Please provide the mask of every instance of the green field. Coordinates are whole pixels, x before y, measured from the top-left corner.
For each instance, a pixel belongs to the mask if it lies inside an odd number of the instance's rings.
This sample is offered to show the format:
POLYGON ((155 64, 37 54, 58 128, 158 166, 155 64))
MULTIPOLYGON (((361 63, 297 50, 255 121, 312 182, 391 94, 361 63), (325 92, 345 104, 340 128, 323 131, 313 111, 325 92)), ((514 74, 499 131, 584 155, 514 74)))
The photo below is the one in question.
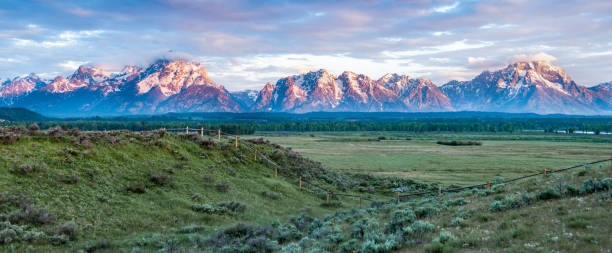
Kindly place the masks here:
POLYGON ((543 170, 561 168, 585 162, 609 158, 612 156, 612 136, 605 136, 525 134, 411 134, 396 132, 392 133, 362 132, 342 133, 260 133, 259 135, 273 142, 288 147, 335 170, 354 173, 369 173, 377 175, 391 175, 428 182, 441 182, 445 184, 467 184, 480 183, 500 177, 509 178, 543 170), (436 144, 436 140, 482 140, 483 146, 448 146, 436 144), (379 136, 384 136, 386 140, 377 141, 379 136))
POLYGON ((504 184, 496 180, 491 188, 482 187, 456 192, 436 193, 438 185, 421 182, 469 183, 522 174, 517 168, 520 164, 559 167, 604 158, 610 151, 609 138, 592 136, 532 135, 468 135, 446 134, 409 135, 399 133, 366 133, 265 135, 271 140, 293 146, 294 150, 250 136, 242 136, 243 142, 236 149, 233 139, 218 139, 196 134, 171 134, 164 131, 140 132, 116 131, 103 132, 53 129, 46 131, 9 127, 0 129, 0 251, 13 252, 314 252, 358 252, 369 253, 402 252, 607 252, 611 247, 612 166, 607 162, 504 184), (483 146, 445 146, 436 144, 436 140, 470 140, 483 146), (397 203, 392 189, 405 186, 406 194, 427 191, 422 195, 405 197, 397 203), (262 159, 263 154, 280 165, 279 177, 274 176, 273 168, 262 159), (257 161, 247 145, 255 147, 259 155, 257 161), (477 174, 470 164, 480 168, 491 168, 477 174), (412 163, 411 171, 403 170, 403 163, 412 163), (297 174, 305 181, 300 190, 297 174), (317 188, 307 182, 313 182, 326 189, 317 188), (566 159, 556 161, 560 153, 566 159), (394 163, 386 163, 390 156, 394 163), (386 175, 380 177, 365 174, 386 175))

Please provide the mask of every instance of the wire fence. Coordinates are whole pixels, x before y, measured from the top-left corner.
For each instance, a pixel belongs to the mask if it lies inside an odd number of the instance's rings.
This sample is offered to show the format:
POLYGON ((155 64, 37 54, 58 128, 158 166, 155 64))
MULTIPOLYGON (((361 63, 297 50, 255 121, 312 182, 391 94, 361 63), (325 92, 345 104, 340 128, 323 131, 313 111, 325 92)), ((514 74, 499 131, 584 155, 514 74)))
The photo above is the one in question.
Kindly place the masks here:
MULTIPOLYGON (((329 196, 345 197, 350 198, 355 198, 361 201, 365 200, 370 201, 387 201, 391 199, 382 200, 378 200, 358 195, 336 192, 334 190, 312 182, 304 178, 298 172, 283 167, 269 158, 255 147, 240 138, 236 135, 232 135, 224 132, 219 129, 215 129, 193 128, 188 127, 184 128, 162 129, 166 131, 180 134, 182 132, 186 134, 195 133, 199 132, 202 137, 205 133, 209 136, 216 134, 219 141, 222 138, 234 139, 236 148, 240 144, 253 152, 255 161, 259 157, 275 168, 275 171, 282 172, 287 176, 294 177, 298 182, 298 186, 301 190, 303 184, 309 185, 325 192, 327 197, 326 202, 329 202, 329 196)), ((431 194, 440 196, 445 193, 452 192, 456 192, 476 188, 489 188, 496 184, 505 184, 532 177, 554 173, 562 172, 568 170, 585 166, 612 161, 612 158, 609 158, 586 163, 574 165, 569 167, 553 170, 548 170, 544 169, 543 171, 501 181, 493 182, 457 187, 439 188, 436 190, 432 190, 406 194, 401 194, 398 190, 395 194, 395 201, 400 202, 410 197, 426 195, 431 194)))

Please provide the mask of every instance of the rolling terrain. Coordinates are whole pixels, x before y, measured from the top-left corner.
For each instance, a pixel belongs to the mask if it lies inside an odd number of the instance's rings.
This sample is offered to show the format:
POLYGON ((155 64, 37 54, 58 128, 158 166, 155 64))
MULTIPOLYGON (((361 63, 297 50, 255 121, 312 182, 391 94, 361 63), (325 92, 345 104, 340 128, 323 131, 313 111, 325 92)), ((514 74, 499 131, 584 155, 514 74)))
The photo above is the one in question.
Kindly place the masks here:
MULTIPOLYGON (((612 219, 609 212, 612 186, 610 161, 504 184, 514 174, 478 175, 481 179, 491 179, 492 188, 478 187, 458 192, 445 192, 437 197, 438 184, 425 184, 410 180, 391 177, 386 178, 329 170, 289 149, 257 138, 245 141, 281 166, 278 178, 261 157, 255 161, 250 150, 241 145, 235 149, 233 140, 216 140, 216 136, 176 135, 160 131, 136 133, 121 131, 102 132, 54 129, 42 132, 33 126, 28 129, 16 127, 0 128, 0 176, 3 182, 0 186, 0 249, 15 251, 52 252, 78 251, 97 252, 384 252, 405 251, 444 252, 469 251, 501 251, 516 252, 553 250, 567 252, 604 251, 612 247, 609 236, 612 219), (426 194, 402 198, 398 204, 392 189, 402 187, 406 194, 427 192, 426 194), (335 192, 328 201, 326 194, 306 181, 321 185, 335 192), (301 174, 304 184, 300 191, 299 181, 284 169, 301 174), (342 197, 345 193, 363 196, 364 200, 342 197)), ((491 160, 473 160, 480 166, 492 165, 491 160)))

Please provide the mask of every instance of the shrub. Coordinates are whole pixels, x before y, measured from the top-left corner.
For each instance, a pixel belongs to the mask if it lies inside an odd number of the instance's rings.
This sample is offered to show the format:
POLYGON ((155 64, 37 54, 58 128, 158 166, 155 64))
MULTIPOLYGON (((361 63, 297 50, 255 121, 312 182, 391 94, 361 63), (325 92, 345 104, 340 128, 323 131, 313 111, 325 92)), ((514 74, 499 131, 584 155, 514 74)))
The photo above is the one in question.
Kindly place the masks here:
POLYGON ((149 181, 155 184, 160 186, 164 186, 172 184, 173 180, 172 176, 162 172, 149 172, 147 175, 149 181))
POLYGON ((425 205, 425 206, 417 208, 418 209, 414 212, 416 213, 417 217, 422 218, 426 217, 430 217, 438 213, 439 213, 439 209, 431 205, 425 205))
POLYGON ((228 183, 224 182, 220 183, 219 183, 215 185, 216 190, 219 192, 220 192, 224 193, 229 191, 230 185, 228 183))
POLYGON ((425 246, 424 248, 425 252, 430 253, 450 253, 455 252, 458 250, 457 249, 447 245, 437 242, 433 242, 430 244, 425 246))
POLYGON ((441 232, 440 232, 439 236, 433 239, 433 242, 438 242, 444 244, 448 244, 454 242, 455 242, 458 240, 451 232, 443 231, 441 232))
POLYGON ((499 212, 504 211, 508 208, 507 207, 502 201, 496 200, 490 206, 489 210, 493 212, 499 212))
POLYGON ((521 200, 524 205, 531 205, 532 203, 532 196, 531 196, 527 193, 526 192, 521 194, 521 200))
POLYGON ((478 141, 472 141, 454 140, 450 141, 446 140, 440 140, 436 142, 438 143, 437 144, 443 145, 456 146, 469 146, 476 145, 478 146, 482 145, 482 142, 478 141))
POLYGON ((416 218, 416 216, 414 212, 410 209, 405 209, 401 210, 397 210, 392 213, 391 217, 391 222, 388 223, 386 229, 384 230, 388 233, 392 233, 400 229, 401 229, 408 224, 413 222, 416 218))
POLYGON ((582 186, 579 190, 580 194, 592 193, 597 191, 601 191, 612 188, 610 184, 612 181, 612 179, 608 178, 604 178, 603 180, 592 179, 588 179, 584 181, 582 186))
POLYGON ((568 218, 567 223, 568 227, 577 229, 578 228, 584 229, 591 225, 591 224, 584 216, 580 215, 573 215, 568 218))
POLYGON ((216 206, 222 208, 227 209, 230 213, 234 214, 238 213, 242 213, 245 211, 246 211, 247 206, 245 204, 238 202, 232 201, 228 201, 230 202, 221 202, 216 204, 216 206))
POLYGON ((324 202, 320 204, 321 207, 330 208, 339 208, 343 206, 341 202, 337 201, 330 201, 328 202, 324 202))
POLYGON ((8 170, 12 173, 24 175, 30 174, 32 173, 44 171, 48 169, 47 165, 43 162, 45 161, 40 160, 37 164, 31 162, 22 164, 11 168, 8 170))
POLYGON ((532 234, 532 230, 522 225, 517 226, 517 227, 510 230, 510 234, 512 238, 517 239, 515 238, 525 239, 530 235, 532 234))
MULTIPOLYGON (((339 247, 338 251, 341 253, 350 253, 357 252, 359 247, 359 241, 356 239, 350 239, 340 244, 339 247)), ((300 253, 302 252, 300 251, 299 251, 300 253)))
MULTIPOLYGON (((289 243, 289 244, 281 248, 280 253, 302 253, 303 251, 301 246, 297 243, 289 243)), ((347 251, 350 252, 352 251, 347 251)))
POLYGON ((76 184, 80 181, 80 177, 77 175, 67 175, 59 174, 58 176, 58 180, 61 182, 68 184, 76 184))
POLYGON ((291 241, 297 239, 301 238, 302 235, 293 224, 285 224, 278 226, 275 232, 274 237, 280 244, 291 241))
POLYGON ((0 135, 0 143, 8 145, 11 144, 13 144, 20 140, 20 136, 18 135, 12 134, 8 133, 10 134, 0 135))
POLYGON ((28 130, 31 132, 35 132, 40 130, 40 126, 39 128, 38 124, 34 123, 30 123, 32 124, 28 125, 28 130))
POLYGON ((418 236, 421 236, 428 232, 434 231, 435 227, 434 225, 428 222, 419 220, 419 221, 414 222, 410 227, 413 233, 418 236))
POLYGON ((133 184, 126 187, 126 189, 127 191, 138 194, 142 194, 146 192, 146 186, 143 184, 133 184))
POLYGON ((0 222, 0 243, 8 244, 14 241, 19 241, 24 228, 20 226, 13 225, 9 222, 0 222))
POLYGON ((477 192, 478 196, 482 197, 487 196, 493 193, 493 192, 494 191, 485 189, 483 190, 478 190, 477 192))
POLYGON ((180 233, 186 234, 191 233, 200 233, 205 231, 205 227, 200 225, 188 225, 190 226, 185 226, 180 229, 179 232, 180 233))
POLYGON ((215 206, 210 204, 204 204, 200 205, 192 205, 191 208, 193 211, 198 212, 210 214, 217 214, 222 212, 222 210, 221 210, 215 206))
POLYGON ((247 207, 243 204, 239 202, 229 201, 231 202, 221 202, 214 205, 210 204, 194 205, 191 206, 191 209, 196 212, 200 212, 202 213, 223 215, 225 214, 232 215, 236 215, 245 211, 247 207))
POLYGON ((452 220, 450 225, 453 226, 463 226, 465 225, 465 221, 464 219, 460 217, 457 217, 452 220))
POLYGON ((595 235, 586 233, 587 234, 584 234, 580 235, 580 239, 586 242, 593 244, 597 244, 597 239, 595 235))
POLYGON ((501 193, 505 191, 504 186, 505 188, 505 184, 496 184, 491 187, 491 191, 495 193, 501 193))
POLYGON ((523 205, 521 201, 510 196, 509 196, 504 199, 504 201, 505 205, 509 208, 507 209, 517 208, 523 205))
POLYGON ((351 229, 352 237, 357 239, 361 239, 365 238, 368 234, 378 230, 379 224, 375 219, 371 218, 365 218, 353 224, 351 229))
POLYGON ((71 220, 61 225, 58 229, 58 234, 61 234, 66 236, 71 240, 77 239, 76 238, 78 234, 78 227, 75 221, 71 220))
POLYGON ((478 220, 482 222, 487 222, 493 219, 493 216, 487 213, 479 213, 477 217, 478 220))
POLYGON ((448 200, 444 202, 444 206, 450 207, 455 206, 461 206, 466 204, 467 202, 462 198, 458 198, 453 200, 448 200))
POLYGON ((538 194, 538 199, 547 200, 552 199, 556 199, 561 197, 561 192, 560 194, 557 190, 550 187, 542 191, 538 194))
POLYGON ((44 208, 38 208, 29 203, 25 203, 21 205, 19 210, 12 213, 10 215, 8 218, 10 222, 17 223, 43 224, 48 224, 52 223, 57 219, 57 215, 44 208))
POLYGON ((103 241, 99 241, 93 244, 86 247, 85 250, 85 251, 89 253, 97 251, 97 250, 109 248, 111 246, 109 242, 104 240, 103 241))

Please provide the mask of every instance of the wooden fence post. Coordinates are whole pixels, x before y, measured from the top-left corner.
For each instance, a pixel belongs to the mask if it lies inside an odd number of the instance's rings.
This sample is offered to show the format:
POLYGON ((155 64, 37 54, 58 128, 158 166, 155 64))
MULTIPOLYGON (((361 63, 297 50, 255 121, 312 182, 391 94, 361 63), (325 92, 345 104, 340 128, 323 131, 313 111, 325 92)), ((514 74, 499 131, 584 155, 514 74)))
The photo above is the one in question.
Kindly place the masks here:
POLYGON ((299 180, 298 184, 299 182, 299 189, 301 192, 302 186, 302 178, 300 175, 299 180))
POLYGON ((203 137, 203 133, 204 131, 203 127, 201 127, 201 137, 203 137))
POLYGON ((275 176, 276 178, 278 173, 276 172, 278 172, 278 168, 276 166, 275 169, 275 176))
POLYGON ((254 150, 254 161, 257 161, 257 150, 254 150))
POLYGON ((235 136, 235 148, 238 148, 238 136, 235 136))
POLYGON ((221 131, 222 130, 218 129, 218 141, 222 140, 221 139, 221 131))
POLYGON ((189 128, 190 127, 186 126, 186 133, 188 136, 189 132, 189 128))
POLYGON ((547 169, 545 167, 544 171, 544 175, 547 175, 547 169))
POLYGON ((442 191, 441 187, 439 187, 438 192, 438 196, 441 196, 442 195, 442 191))
POLYGON ((487 189, 490 189, 491 188, 491 184, 490 181, 487 181, 487 189))

